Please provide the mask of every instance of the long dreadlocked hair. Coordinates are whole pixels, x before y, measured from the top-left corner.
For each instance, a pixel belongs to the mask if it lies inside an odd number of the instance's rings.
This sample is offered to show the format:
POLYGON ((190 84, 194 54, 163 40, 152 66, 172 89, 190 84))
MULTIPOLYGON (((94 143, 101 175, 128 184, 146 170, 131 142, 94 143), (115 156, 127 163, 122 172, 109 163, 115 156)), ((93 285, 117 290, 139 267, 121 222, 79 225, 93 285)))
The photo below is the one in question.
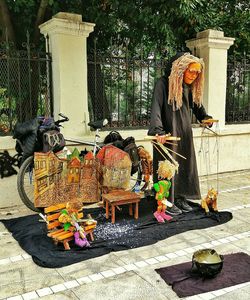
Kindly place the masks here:
POLYGON ((188 67, 190 63, 200 63, 202 67, 200 72, 198 76, 192 84, 191 89, 193 101, 199 106, 201 105, 203 96, 204 78, 204 69, 205 67, 203 59, 198 58, 194 56, 189 53, 185 53, 173 62, 169 79, 169 86, 168 103, 173 105, 173 110, 179 109, 182 105, 183 80, 183 76, 185 71, 188 67))

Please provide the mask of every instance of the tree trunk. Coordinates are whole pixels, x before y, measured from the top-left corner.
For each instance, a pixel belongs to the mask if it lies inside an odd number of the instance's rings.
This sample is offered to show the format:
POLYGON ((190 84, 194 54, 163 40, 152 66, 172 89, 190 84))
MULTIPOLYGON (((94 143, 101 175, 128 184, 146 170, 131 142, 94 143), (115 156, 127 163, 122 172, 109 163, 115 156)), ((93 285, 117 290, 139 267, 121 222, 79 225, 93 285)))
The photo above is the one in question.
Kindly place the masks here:
MULTIPOLYGON (((15 36, 13 27, 9 11, 8 7, 5 0, 0 0, 0 21, 2 26, 3 32, 6 30, 7 30, 8 36, 8 40, 14 43, 15 45, 15 36)), ((6 41, 6 38, 3 33, 1 38, 1 36, 0 35, 0 40, 4 41, 5 39, 6 41)))
POLYGON ((39 8, 37 14, 35 25, 34 27, 33 42, 35 45, 36 47, 39 43, 40 35, 39 25, 43 23, 44 22, 44 18, 48 4, 48 0, 41 0, 39 8))
MULTIPOLYGON (((41 86, 41 77, 40 79, 41 63, 37 57, 36 53, 34 58, 32 51, 30 51, 30 56, 23 59, 18 58, 16 53, 10 50, 9 54, 11 58, 15 58, 16 59, 7 60, 2 63, 6 63, 6 70, 8 69, 9 75, 8 82, 6 82, 7 76, 3 77, 2 85, 8 87, 7 95, 10 101, 15 101, 15 111, 13 112, 18 121, 22 122, 36 117, 38 113, 38 105, 41 86)), ((0 0, 0 19, 3 29, 7 27, 8 41, 3 34, 2 39, 9 42, 14 42, 14 48, 16 48, 16 39, 9 10, 5 0, 0 0)), ((38 26, 44 21, 45 12, 48 5, 48 0, 41 0, 37 14, 32 41, 37 47, 39 45, 40 33, 38 26)), ((27 46, 29 48, 29 42, 27 39, 27 46)), ((29 53, 27 48, 27 56, 29 53)), ((13 107, 13 103, 11 107, 13 107)))
MULTIPOLYGON (((39 81, 40 83, 38 62, 34 61, 30 61, 30 68, 28 65, 28 61, 23 61, 20 69, 23 70, 21 76, 21 80, 19 83, 19 88, 17 91, 16 80, 14 77, 13 69, 12 67, 11 78, 9 84, 8 96, 15 99, 16 103, 16 110, 15 114, 17 115, 19 121, 23 121, 35 117, 38 112, 38 106, 40 86, 39 81)), ((88 69, 88 83, 89 93, 93 110, 93 117, 95 120, 105 118, 111 119, 109 107, 105 92, 105 88, 103 76, 100 64, 92 65, 89 64, 88 69)), ((0 25, 8 30, 8 40, 12 42, 16 41, 10 14, 7 4, 5 0, 0 0, 0 25)), ((48 0, 40 0, 40 4, 37 13, 32 40, 33 43, 38 47, 40 36, 39 25, 44 22, 45 13, 48 6, 48 0)))

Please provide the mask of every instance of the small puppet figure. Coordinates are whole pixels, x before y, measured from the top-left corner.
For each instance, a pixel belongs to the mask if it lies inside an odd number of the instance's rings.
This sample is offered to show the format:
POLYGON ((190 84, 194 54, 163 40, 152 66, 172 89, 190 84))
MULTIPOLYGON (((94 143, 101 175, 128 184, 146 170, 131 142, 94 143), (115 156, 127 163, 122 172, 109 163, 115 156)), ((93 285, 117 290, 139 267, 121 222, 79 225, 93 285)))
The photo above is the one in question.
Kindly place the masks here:
POLYGON ((78 231, 77 230, 74 234, 74 240, 76 245, 80 247, 89 247, 90 245, 85 235, 84 234, 84 238, 80 237, 80 232, 78 231))
POLYGON ((74 240, 76 245, 80 247, 89 247, 90 245, 87 239, 84 231, 82 227, 77 224, 79 223, 75 223, 76 231, 74 234, 74 240))
POLYGON ((154 215, 158 222, 163 223, 164 223, 166 219, 168 221, 172 219, 173 218, 165 213, 167 206, 172 207, 172 203, 166 200, 169 195, 169 190, 171 186, 171 182, 167 180, 162 180, 157 183, 156 182, 153 186, 156 192, 157 192, 155 198, 157 201, 157 210, 154 214, 154 215))
POLYGON ((143 179, 145 182, 145 183, 141 190, 143 191, 148 187, 150 179, 151 174, 152 176, 153 170, 153 162, 152 158, 150 154, 143 146, 139 146, 138 149, 138 154, 140 158, 142 169, 142 173, 144 177, 143 179))
POLYGON ((157 200, 157 204, 158 204, 157 210, 154 214, 154 215, 157 220, 157 221, 162 223, 166 221, 163 220, 168 220, 168 221, 172 219, 173 218, 165 213, 167 206, 172 208, 173 204, 166 199, 169 197, 169 190, 171 186, 171 182, 169 181, 175 174, 175 173, 178 169, 178 163, 174 164, 170 162, 170 161, 166 159, 167 160, 161 161, 159 162, 158 173, 158 178, 161 180, 156 183, 153 186, 156 192, 157 192, 155 198, 157 200))
POLYGON ((209 213, 211 209, 213 212, 218 212, 217 203, 217 197, 218 193, 215 189, 211 188, 208 192, 205 198, 202 199, 201 203, 201 207, 205 210, 206 214, 210 214, 209 213))
POLYGON ((157 173, 158 173, 158 178, 163 179, 167 179, 169 180, 174 177, 176 171, 178 171, 179 164, 178 164, 174 159, 172 164, 168 159, 167 159, 163 161, 161 161, 160 160, 159 165, 157 173))
POLYGON ((69 229, 72 225, 75 229, 74 238, 76 246, 85 247, 91 246, 90 245, 86 237, 83 227, 79 225, 80 220, 78 218, 78 213, 82 208, 82 203, 80 202, 68 202, 66 205, 66 209, 61 210, 61 214, 58 219, 63 225, 65 231, 69 229))
POLYGON ((79 221, 78 220, 78 211, 80 211, 83 207, 81 202, 69 202, 66 204, 66 208, 61 211, 61 214, 58 219, 59 221, 60 222, 64 224, 64 226, 63 226, 65 231, 69 229, 70 226, 75 226, 75 222, 79 221))

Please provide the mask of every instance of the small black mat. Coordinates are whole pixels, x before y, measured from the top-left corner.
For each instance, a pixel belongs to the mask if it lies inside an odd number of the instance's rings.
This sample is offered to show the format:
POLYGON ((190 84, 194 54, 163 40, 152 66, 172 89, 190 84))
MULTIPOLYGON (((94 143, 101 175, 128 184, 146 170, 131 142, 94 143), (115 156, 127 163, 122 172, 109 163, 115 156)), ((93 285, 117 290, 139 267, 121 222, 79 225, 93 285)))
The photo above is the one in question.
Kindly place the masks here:
POLYGON ((222 270, 216 277, 207 279, 202 278, 197 274, 192 274, 191 270, 192 262, 189 262, 158 269, 156 271, 168 285, 171 285, 175 293, 180 297, 186 297, 221 289, 239 284, 250 281, 250 256, 241 252, 239 253, 224 255, 224 261, 222 270))
POLYGON ((94 232, 94 240, 89 248, 79 248, 71 242, 71 250, 65 251, 61 243, 57 246, 54 245, 52 239, 47 237, 46 223, 39 222, 40 216, 34 215, 6 220, 1 220, 6 227, 13 235, 23 249, 32 256, 34 262, 40 266, 51 268, 56 268, 65 266, 88 259, 100 256, 115 251, 125 250, 144 246, 156 243, 157 241, 165 239, 176 234, 190 230, 211 227, 225 223, 232 219, 232 214, 229 212, 220 212, 216 215, 206 216, 198 204, 192 204, 193 208, 192 212, 182 214, 173 218, 170 222, 163 223, 158 223, 152 214, 156 208, 156 203, 155 199, 149 197, 141 200, 139 206, 139 218, 137 221, 128 215, 128 206, 121 206, 122 210, 116 212, 116 224, 111 224, 110 220, 105 220, 105 211, 101 208, 84 210, 84 214, 91 213, 92 217, 98 221, 97 227, 94 232))

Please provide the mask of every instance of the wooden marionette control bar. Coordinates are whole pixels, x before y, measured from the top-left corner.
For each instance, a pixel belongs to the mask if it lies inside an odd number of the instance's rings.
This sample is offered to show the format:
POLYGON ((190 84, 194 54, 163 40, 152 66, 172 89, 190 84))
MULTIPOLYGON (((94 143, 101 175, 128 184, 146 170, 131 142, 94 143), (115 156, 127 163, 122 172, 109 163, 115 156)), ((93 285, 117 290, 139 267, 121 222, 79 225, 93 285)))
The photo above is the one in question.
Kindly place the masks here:
MULTIPOLYGON (((172 136, 168 135, 166 135, 166 141, 178 141, 182 139, 179 137, 172 136)), ((144 140, 153 140, 157 139, 157 136, 148 136, 144 137, 144 140)))
POLYGON ((114 225, 115 221, 115 212, 116 206, 127 205, 129 205, 129 215, 133 217, 133 204, 135 204, 134 213, 134 218, 138 220, 138 205, 140 201, 140 197, 141 196, 136 193, 122 190, 118 190, 110 192, 107 194, 103 194, 102 197, 104 206, 106 210, 106 219, 109 219, 110 215, 110 208, 111 210, 111 221, 114 225))
POLYGON ((205 119, 204 121, 203 119, 200 125, 200 126, 204 127, 211 124, 216 123, 220 122, 218 121, 220 120, 212 119, 205 119))
POLYGON ((218 123, 219 121, 220 120, 212 119, 204 119, 206 120, 202 120, 203 125, 204 124, 209 123, 218 123))

